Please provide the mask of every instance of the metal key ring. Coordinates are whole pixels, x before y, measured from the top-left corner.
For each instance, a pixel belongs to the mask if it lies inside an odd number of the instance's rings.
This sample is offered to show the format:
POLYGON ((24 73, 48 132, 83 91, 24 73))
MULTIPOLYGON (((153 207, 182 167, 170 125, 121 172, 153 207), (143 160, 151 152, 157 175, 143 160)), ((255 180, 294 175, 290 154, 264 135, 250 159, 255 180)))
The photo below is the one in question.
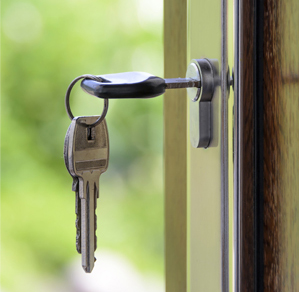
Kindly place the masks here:
MULTIPOLYGON (((66 92, 65 99, 65 107, 68 115, 71 120, 73 120, 74 117, 70 108, 70 104, 69 102, 70 98, 70 94, 73 87, 80 79, 86 79, 84 78, 90 79, 101 82, 104 80, 102 78, 97 76, 88 74, 84 74, 74 79, 70 84, 66 92)), ((94 123, 90 124, 86 124, 86 126, 90 127, 91 126, 95 126, 102 122, 104 119, 107 113, 108 109, 108 99, 104 99, 104 107, 101 115, 100 116, 94 123)))

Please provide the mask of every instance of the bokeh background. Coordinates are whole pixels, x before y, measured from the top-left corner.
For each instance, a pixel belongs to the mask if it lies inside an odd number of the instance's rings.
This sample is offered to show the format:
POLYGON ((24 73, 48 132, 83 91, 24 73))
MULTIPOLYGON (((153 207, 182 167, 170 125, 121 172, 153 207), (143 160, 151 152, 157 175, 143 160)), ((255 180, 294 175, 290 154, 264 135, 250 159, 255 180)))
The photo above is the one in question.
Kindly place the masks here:
MULTIPOLYGON (((1 119, 1 291, 13 292, 26 291, 102 291, 137 291, 163 291, 164 264, 163 213, 163 182, 162 147, 163 133, 161 97, 148 100, 114 100, 110 102, 107 120, 110 138, 110 163, 107 172, 102 175, 100 182, 100 197, 97 210, 98 220, 98 246, 96 267, 92 275, 86 275, 80 266, 80 257, 75 250, 75 197, 71 189, 72 180, 64 166, 63 153, 64 137, 70 122, 64 107, 64 96, 68 85, 77 76, 88 73, 97 75, 129 71, 144 71, 163 77, 163 50, 162 31, 163 1, 157 0, 28 0, 24 1, 4 0, 1 4, 1 64, 2 68, 1 119)), ((71 105, 75 115, 99 115, 102 110, 102 101, 86 94, 77 85, 72 92, 71 105)))

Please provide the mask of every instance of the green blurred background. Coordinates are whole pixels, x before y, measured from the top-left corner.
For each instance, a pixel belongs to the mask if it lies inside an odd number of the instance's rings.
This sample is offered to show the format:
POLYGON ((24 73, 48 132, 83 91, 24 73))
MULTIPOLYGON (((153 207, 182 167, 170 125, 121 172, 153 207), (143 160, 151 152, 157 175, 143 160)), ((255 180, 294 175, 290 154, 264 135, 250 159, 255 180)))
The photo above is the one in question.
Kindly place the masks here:
MULTIPOLYGON (((75 250, 75 197, 71 189, 72 180, 64 166, 63 153, 64 137, 70 122, 64 107, 64 96, 68 85, 76 77, 82 74, 103 74, 130 71, 145 71, 159 76, 163 76, 163 51, 162 32, 163 0, 112 0, 108 1, 84 0, 42 0, 22 1, 6 0, 1 3, 2 72, 1 119, 1 291, 107 291, 95 288, 85 289, 70 283, 74 277, 69 275, 76 269, 77 276, 87 282, 98 275, 86 276, 80 266, 80 257, 75 250)), ((110 102, 107 120, 110 138, 110 162, 108 170, 101 178, 97 212, 98 218, 98 250, 126 260, 141 275, 151 275, 163 284, 163 178, 162 153, 163 127, 162 120, 162 97, 148 100, 114 100, 110 102)), ((77 85, 72 92, 71 105, 75 115, 99 115, 102 110, 102 101, 86 94, 77 85)), ((100 254, 96 266, 102 262, 100 254)))

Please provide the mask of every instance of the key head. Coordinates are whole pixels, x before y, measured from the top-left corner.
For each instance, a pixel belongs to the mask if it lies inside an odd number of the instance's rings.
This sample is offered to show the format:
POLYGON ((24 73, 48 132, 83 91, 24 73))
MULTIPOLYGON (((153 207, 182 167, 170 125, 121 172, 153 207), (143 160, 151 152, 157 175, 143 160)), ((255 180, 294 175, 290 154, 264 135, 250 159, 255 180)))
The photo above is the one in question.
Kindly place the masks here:
MULTIPOLYGON (((64 159, 65 165, 68 171, 73 178, 75 178, 77 177, 74 171, 73 166, 73 159, 72 152, 74 140, 74 135, 76 123, 75 119, 73 119, 68 129, 65 137, 64 148, 64 159)), ((73 187, 72 185, 72 190, 74 190, 73 187)))
POLYGON ((123 73, 112 74, 102 75, 98 76, 103 78, 103 82, 100 82, 89 79, 82 79, 81 86, 83 90, 92 95, 102 98, 114 99, 117 98, 121 99, 124 98, 150 98, 158 96, 164 93, 166 88, 165 80, 159 77, 151 75, 152 74, 141 72, 127 72, 123 73))
POLYGON ((75 126, 75 122, 72 122, 67 131, 65 139, 64 148, 64 159, 66 167, 68 171, 71 175, 73 179, 72 187, 72 191, 76 192, 75 193, 76 199, 76 207, 75 211, 76 215, 76 223, 75 221, 76 229, 76 248, 79 254, 81 254, 81 201, 79 197, 79 180, 77 176, 73 176, 74 173, 72 171, 69 167, 69 149, 73 149, 70 146, 70 139, 72 142, 72 137, 71 139, 69 138, 73 136, 75 126))
POLYGON ((90 116, 86 117, 77 117, 73 119, 72 123, 74 123, 73 132, 69 134, 69 147, 68 156, 69 160, 68 163, 70 172, 73 176, 84 177, 85 175, 92 176, 99 176, 107 170, 109 158, 109 141, 107 125, 105 120, 99 124, 93 127, 85 126, 93 123, 97 120, 98 116, 90 116))

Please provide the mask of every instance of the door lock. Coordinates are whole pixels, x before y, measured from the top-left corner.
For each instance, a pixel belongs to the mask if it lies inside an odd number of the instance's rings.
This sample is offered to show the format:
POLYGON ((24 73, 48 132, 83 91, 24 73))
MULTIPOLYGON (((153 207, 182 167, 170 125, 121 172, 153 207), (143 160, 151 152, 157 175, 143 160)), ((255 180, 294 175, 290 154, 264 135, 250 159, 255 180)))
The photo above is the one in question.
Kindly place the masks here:
POLYGON ((188 88, 187 91, 188 95, 191 100, 189 104, 190 116, 190 135, 191 145, 196 148, 206 148, 209 146, 212 136, 212 100, 216 86, 220 85, 218 60, 209 59, 193 59, 187 69, 186 77, 191 78, 199 78, 201 81, 201 87, 196 89, 194 88, 188 88))
POLYGON ((162 95, 166 89, 170 89, 187 88, 188 95, 191 100, 190 105, 190 134, 192 146, 196 148, 207 148, 211 140, 212 127, 211 122, 211 103, 216 86, 220 85, 218 60, 208 59, 193 59, 187 69, 186 78, 179 78, 165 79, 143 72, 129 72, 96 76, 97 80, 86 78, 82 80, 81 85, 83 90, 92 95, 105 99, 150 98, 162 95))

